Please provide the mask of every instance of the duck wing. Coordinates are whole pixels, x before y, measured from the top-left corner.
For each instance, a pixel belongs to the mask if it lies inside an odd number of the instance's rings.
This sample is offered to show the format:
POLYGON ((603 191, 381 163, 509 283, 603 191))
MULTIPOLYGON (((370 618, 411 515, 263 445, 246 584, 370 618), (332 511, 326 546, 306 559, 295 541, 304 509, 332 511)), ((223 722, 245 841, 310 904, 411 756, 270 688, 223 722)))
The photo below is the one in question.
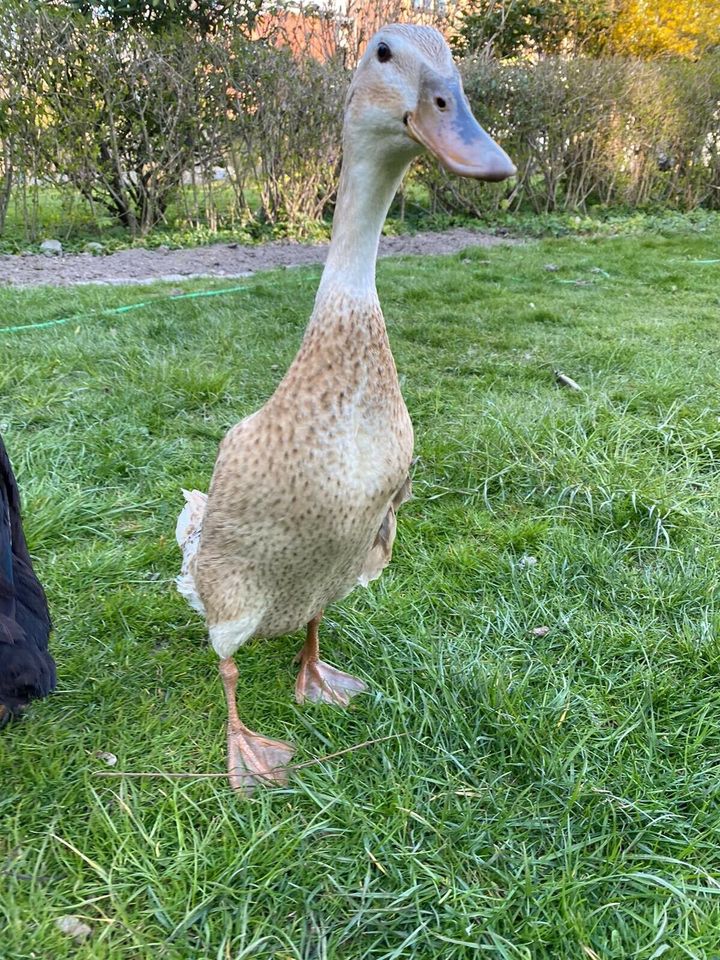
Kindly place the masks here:
POLYGON ((385 566, 390 562, 392 555, 392 549, 396 534, 396 512, 402 504, 411 498, 412 494, 411 480, 409 475, 395 494, 389 506, 375 540, 370 550, 358 579, 361 586, 366 586, 380 575, 385 566))

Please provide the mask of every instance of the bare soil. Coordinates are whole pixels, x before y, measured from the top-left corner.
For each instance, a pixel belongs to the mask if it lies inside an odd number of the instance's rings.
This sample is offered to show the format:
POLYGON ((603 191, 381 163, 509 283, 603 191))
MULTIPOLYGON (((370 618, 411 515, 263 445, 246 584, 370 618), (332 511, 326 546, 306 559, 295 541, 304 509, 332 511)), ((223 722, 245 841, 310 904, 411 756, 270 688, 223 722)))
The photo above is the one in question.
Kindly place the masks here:
MULTIPOLYGON (((176 250, 132 248, 105 255, 82 254, 42 255, 0 255, 0 284, 19 286, 88 284, 142 284, 160 280, 173 281, 210 277, 234 278, 248 276, 258 271, 325 262, 328 244, 306 244, 278 241, 254 246, 243 246, 235 243, 176 250)), ((455 228, 445 231, 382 238, 380 242, 380 256, 454 253, 465 248, 519 242, 508 238, 486 234, 467 228, 455 228)))

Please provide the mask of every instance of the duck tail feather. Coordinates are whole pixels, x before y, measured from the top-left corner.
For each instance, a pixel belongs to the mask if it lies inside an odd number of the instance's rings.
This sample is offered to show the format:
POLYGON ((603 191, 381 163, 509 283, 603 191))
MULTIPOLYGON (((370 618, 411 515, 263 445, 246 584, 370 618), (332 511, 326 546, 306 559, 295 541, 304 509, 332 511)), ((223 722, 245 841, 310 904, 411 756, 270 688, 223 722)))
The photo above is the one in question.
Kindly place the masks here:
POLYGON ((194 553, 197 549, 207 502, 207 495, 196 490, 190 491, 182 489, 186 503, 179 515, 176 527, 176 541, 184 553, 187 546, 192 546, 196 540, 194 553))
POLYGON ((186 503, 179 516, 176 527, 176 539, 183 554, 183 558, 180 576, 175 580, 178 591, 196 611, 204 614, 204 607, 198 594, 193 574, 195 559, 200 543, 203 520, 207 503, 207 495, 196 490, 190 491, 182 490, 186 503))

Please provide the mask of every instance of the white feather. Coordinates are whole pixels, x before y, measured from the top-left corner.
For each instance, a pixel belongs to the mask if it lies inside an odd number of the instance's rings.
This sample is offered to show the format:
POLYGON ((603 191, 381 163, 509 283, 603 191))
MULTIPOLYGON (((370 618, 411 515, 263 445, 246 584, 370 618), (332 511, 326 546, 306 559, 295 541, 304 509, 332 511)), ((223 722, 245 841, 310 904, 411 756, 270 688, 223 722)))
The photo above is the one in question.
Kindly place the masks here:
POLYGON ((183 558, 180 576, 175 580, 178 591, 188 602, 193 609, 204 615, 205 610, 197 591, 193 575, 194 561, 200 544, 202 529, 202 524, 207 503, 207 495, 195 490, 191 491, 183 490, 186 503, 178 518, 176 529, 176 539, 183 554, 183 558))

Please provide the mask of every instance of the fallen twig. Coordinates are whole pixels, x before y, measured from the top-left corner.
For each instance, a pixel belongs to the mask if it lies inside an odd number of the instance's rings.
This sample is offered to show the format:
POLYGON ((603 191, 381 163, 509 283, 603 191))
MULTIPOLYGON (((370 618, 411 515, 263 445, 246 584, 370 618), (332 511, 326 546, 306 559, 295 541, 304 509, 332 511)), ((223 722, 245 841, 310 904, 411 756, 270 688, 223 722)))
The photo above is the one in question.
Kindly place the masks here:
POLYGON ((572 390, 581 392, 582 389, 577 382, 565 374, 558 370, 555 370, 554 372, 557 383, 562 386, 572 389, 572 390))
MULTIPOLYGON (((93 771, 95 776, 106 777, 151 778, 182 779, 194 779, 227 778, 228 772, 203 773, 171 772, 138 772, 106 770, 93 771)), ((369 740, 345 749, 300 763, 290 764, 281 769, 296 770, 315 765, 373 745, 407 736, 406 732, 369 740)))

